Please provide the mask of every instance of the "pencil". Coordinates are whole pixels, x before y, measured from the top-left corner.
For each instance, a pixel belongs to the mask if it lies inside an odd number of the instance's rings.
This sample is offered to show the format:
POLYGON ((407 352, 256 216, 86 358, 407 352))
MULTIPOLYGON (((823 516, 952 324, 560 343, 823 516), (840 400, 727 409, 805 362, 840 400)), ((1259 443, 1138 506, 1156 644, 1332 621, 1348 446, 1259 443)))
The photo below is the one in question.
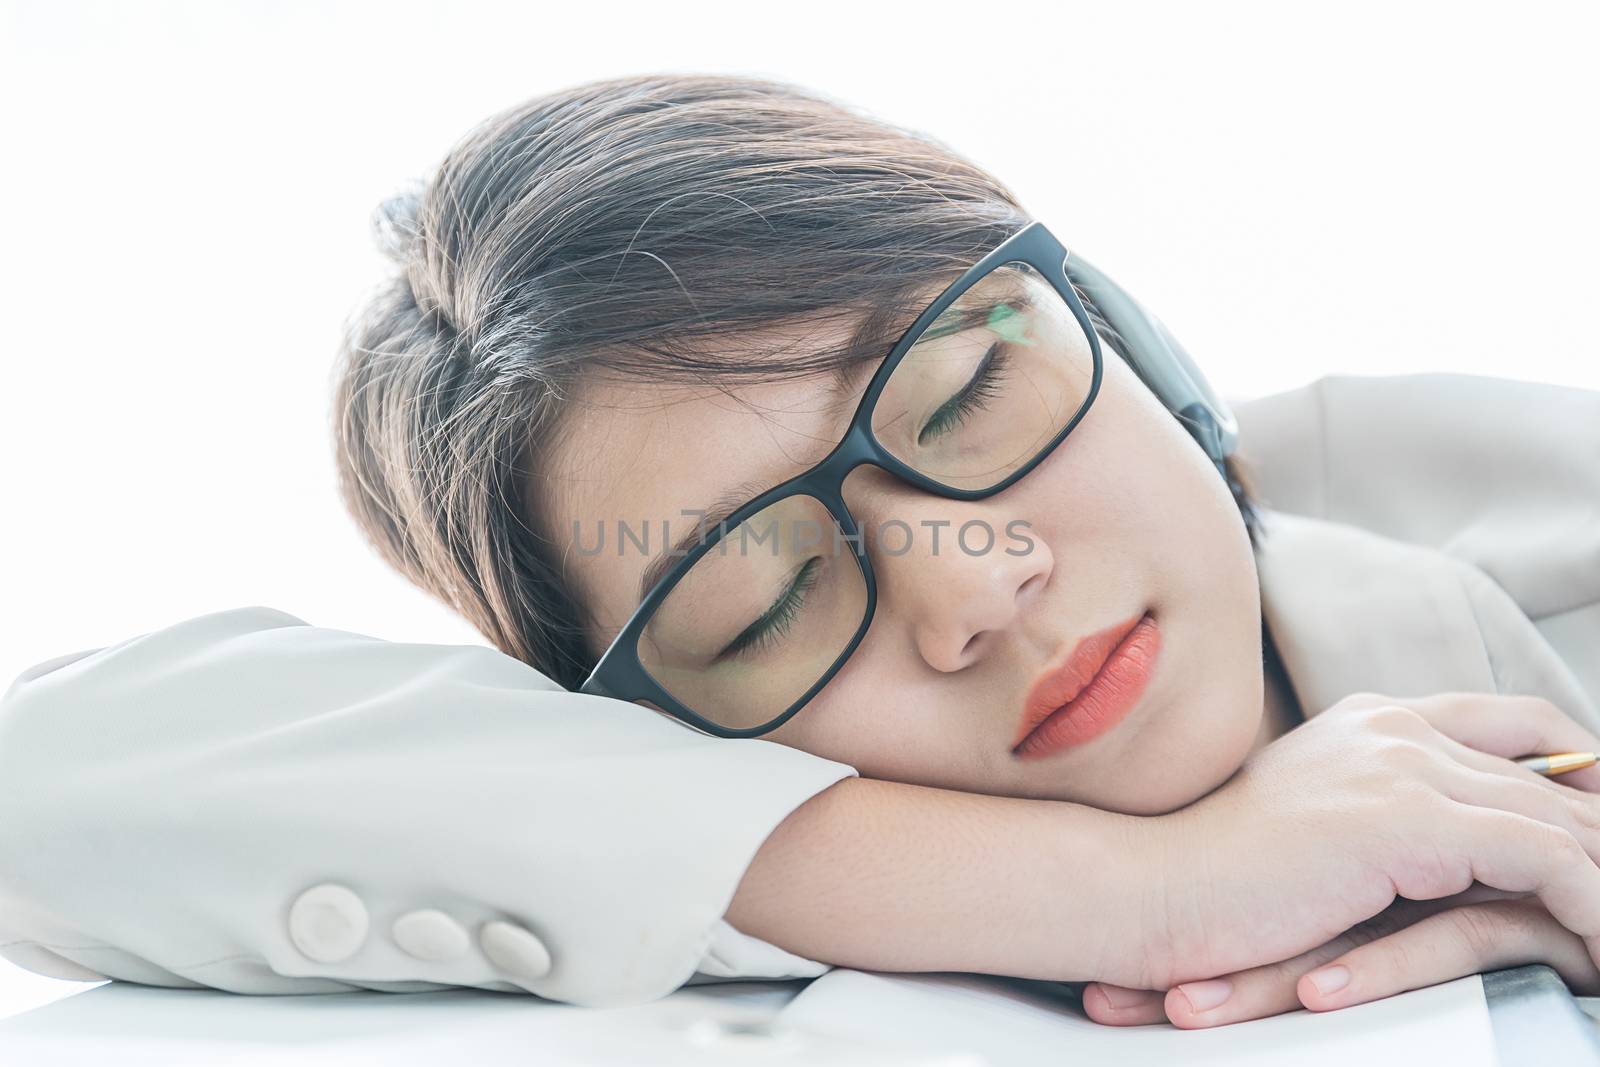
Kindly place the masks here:
POLYGON ((1594 765, 1600 758, 1595 752, 1566 752, 1544 755, 1527 757, 1516 760, 1519 765, 1546 776, 1553 776, 1594 765))

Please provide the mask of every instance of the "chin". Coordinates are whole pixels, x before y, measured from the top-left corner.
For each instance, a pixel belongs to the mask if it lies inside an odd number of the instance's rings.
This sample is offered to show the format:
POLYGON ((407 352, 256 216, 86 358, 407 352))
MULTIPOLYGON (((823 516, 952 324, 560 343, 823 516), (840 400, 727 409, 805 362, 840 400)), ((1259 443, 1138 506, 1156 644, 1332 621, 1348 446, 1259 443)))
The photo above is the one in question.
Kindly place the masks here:
POLYGON ((1183 808, 1216 788, 1226 777, 1197 786, 1188 786, 1182 783, 1175 783, 1170 776, 1163 776, 1160 785, 1152 783, 1147 784, 1138 798, 1125 802, 1104 803, 1097 806, 1129 815, 1146 816, 1164 815, 1183 808))
POLYGON ((1164 815, 1185 807, 1216 789, 1233 775, 1239 765, 1233 764, 1216 772, 1181 776, 1169 774, 1161 774, 1153 780, 1135 780, 1128 783, 1138 794, 1125 800, 1119 798, 1096 802, 1095 806, 1129 815, 1146 816, 1164 815))
POLYGON ((1233 736, 1212 734, 1216 742, 1208 747, 1199 738, 1173 750, 1173 755, 1156 755, 1144 764, 1142 774, 1128 776, 1123 782, 1127 794, 1093 802, 1095 806, 1131 815, 1162 815, 1185 807, 1218 788, 1232 778, 1247 758, 1259 727, 1257 719, 1245 717, 1233 736))

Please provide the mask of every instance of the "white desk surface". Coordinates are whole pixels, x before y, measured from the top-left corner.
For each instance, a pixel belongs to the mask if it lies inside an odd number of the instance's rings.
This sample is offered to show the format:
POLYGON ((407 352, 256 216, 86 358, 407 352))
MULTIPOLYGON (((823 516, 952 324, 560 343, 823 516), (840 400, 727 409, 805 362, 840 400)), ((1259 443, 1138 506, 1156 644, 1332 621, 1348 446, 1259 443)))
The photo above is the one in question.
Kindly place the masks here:
POLYGON ((672 1067, 759 1063, 772 1067, 985 1067, 971 1055, 901 1049, 882 1043, 774 1023, 774 1015, 806 985, 805 981, 741 981, 688 986, 650 1004, 606 1009, 584 1008, 525 995, 468 989, 401 994, 360 992, 298 996, 243 996, 214 990, 170 989, 119 982, 66 982, 37 976, 0 962, 0 1063, 45 1067, 114 1064, 125 1067, 378 1067, 497 1062, 575 1065, 648 1064, 672 1067))
MULTIPOLYGON (((137 1032, 142 1040, 162 1036, 161 1012, 149 1008, 172 1003, 169 992, 208 1000, 203 1013, 197 1000, 185 1000, 194 1027, 183 1035, 200 1054, 209 1040, 259 1037, 264 1055, 247 1062, 276 1062, 267 1055, 291 1050, 299 1063, 316 1063, 312 1049, 321 1041, 331 1062, 353 1063, 349 1041, 380 1033, 388 1050, 373 1047, 373 1063, 392 1062, 396 1040, 419 1052, 419 1041, 450 1048, 453 1024, 470 1025, 476 1036, 514 1023, 525 1036, 531 1004, 548 1011, 548 1034, 582 1044, 586 1062, 604 1062, 603 1045, 612 1044, 619 1063, 627 1060, 633 1039, 645 1036, 657 1063, 675 1062, 662 1056, 662 1027, 668 1027, 683 1040, 684 1062, 704 1063, 738 1051, 741 1039, 717 1023, 769 1019, 804 987, 800 982, 736 982, 687 987, 652 1005, 617 1010, 605 1028, 586 1024, 600 1022, 590 1010, 511 994, 468 994, 470 1006, 455 993, 405 994, 357 993, 326 996, 326 1029, 297 1023, 294 1034, 280 1032, 264 1003, 285 998, 245 997, 207 991, 172 991, 118 983, 118 1011, 93 1014, 98 1033, 83 1031, 84 1014, 67 1010, 62 1001, 111 984, 72 982, 38 976, 0 960, 0 1022, 0 1031, 24 1037, 57 1020, 72 1027, 74 1048, 81 1040, 84 1063, 108 1056, 124 1065, 142 1061, 129 1058, 128 1034, 137 1032), (451 1027, 437 1025, 447 1004, 451 1027), (25 1024, 20 1016, 39 1012, 25 1024)), ((828 1049, 826 1060, 800 1054, 763 1062, 889 1064, 905 1067, 959 1067, 964 1060, 905 1059, 895 1054, 866 1047, 828 1049)), ((1600 1029, 1600 996, 1576 997, 1581 1007, 1600 1029)), ((3 1053, 5 1038, 0 1038, 0 1061, 9 1060, 3 1053)), ((79 1062, 77 1055, 52 1062, 79 1062)))

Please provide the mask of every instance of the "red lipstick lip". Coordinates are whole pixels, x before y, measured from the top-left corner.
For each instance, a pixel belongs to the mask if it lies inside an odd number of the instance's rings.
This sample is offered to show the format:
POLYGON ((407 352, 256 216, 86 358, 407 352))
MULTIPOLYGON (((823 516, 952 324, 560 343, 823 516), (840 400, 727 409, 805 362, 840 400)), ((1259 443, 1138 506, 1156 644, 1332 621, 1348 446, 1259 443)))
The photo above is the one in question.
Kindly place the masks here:
POLYGON ((1021 759, 1037 758, 1096 737, 1120 720, 1136 703, 1149 679, 1160 644, 1160 633, 1152 615, 1147 611, 1081 639, 1068 655, 1060 656, 1038 676, 1028 691, 1011 753, 1021 759))

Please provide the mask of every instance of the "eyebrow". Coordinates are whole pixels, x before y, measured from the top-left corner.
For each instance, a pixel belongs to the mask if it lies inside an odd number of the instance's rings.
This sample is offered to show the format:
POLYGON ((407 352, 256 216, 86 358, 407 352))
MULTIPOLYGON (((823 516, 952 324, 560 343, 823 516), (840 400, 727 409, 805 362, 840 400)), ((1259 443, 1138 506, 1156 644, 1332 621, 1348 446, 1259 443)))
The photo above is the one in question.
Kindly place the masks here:
MULTIPOLYGON (((726 490, 703 509, 704 513, 691 528, 649 562, 640 578, 636 599, 641 602, 645 596, 684 555, 705 536, 706 532, 724 523, 733 512, 770 486, 756 479, 748 479, 726 490)), ((685 508, 684 517, 693 517, 698 513, 685 508)))

